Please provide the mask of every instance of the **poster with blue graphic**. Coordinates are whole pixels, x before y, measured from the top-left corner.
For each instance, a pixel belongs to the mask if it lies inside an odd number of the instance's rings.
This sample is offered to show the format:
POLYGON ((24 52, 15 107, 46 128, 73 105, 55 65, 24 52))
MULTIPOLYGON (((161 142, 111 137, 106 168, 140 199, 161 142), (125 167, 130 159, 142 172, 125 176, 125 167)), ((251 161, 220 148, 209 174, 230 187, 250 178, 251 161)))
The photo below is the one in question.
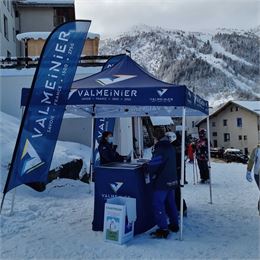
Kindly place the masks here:
POLYGON ((47 39, 41 54, 38 66, 35 73, 27 105, 25 109, 16 143, 8 176, 4 190, 4 194, 13 188, 22 184, 37 182, 41 182, 46 183, 49 169, 51 164, 53 154, 58 136, 70 89, 74 78, 78 63, 87 35, 91 22, 83 20, 76 21, 65 23, 56 28, 47 39))

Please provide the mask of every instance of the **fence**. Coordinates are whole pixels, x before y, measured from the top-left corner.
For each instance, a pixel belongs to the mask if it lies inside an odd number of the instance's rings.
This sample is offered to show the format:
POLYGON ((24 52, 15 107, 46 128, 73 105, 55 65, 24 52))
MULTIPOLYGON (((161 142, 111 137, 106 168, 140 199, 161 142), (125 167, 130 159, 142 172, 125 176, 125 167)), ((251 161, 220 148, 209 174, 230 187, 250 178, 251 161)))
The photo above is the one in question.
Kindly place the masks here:
MULTIPOLYGON (((0 59, 0 67, 1 69, 10 68, 22 69, 23 68, 34 68, 36 67, 38 63, 40 58, 39 56, 34 56, 36 57, 12 57, 4 58, 0 59)), ((103 66, 108 59, 114 56, 112 55, 102 55, 100 56, 82 56, 80 59, 78 66, 85 67, 99 67, 103 66)))

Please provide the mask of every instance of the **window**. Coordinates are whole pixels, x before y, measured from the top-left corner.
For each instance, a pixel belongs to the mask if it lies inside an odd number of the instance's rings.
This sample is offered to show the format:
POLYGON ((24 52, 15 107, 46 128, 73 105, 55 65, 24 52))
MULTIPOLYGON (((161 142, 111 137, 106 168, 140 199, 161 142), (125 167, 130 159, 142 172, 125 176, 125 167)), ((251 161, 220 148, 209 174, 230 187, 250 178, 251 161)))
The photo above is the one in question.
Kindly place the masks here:
POLYGON ((237 107, 236 105, 236 111, 240 110, 239 109, 238 105, 237 107))
POLYGON ((242 118, 237 118, 237 127, 242 127, 242 118))
POLYGON ((248 153, 248 148, 244 148, 244 151, 245 155, 248 155, 249 151, 248 153))
POLYGON ((242 140, 242 135, 239 135, 238 138, 240 140, 242 140))
POLYGON ((224 142, 230 141, 230 134, 228 133, 224 133, 224 142))
POLYGON ((227 119, 224 119, 223 122, 223 126, 227 126, 227 119))
POLYGON ((212 122, 212 127, 215 127, 216 126, 216 122, 212 122))
POLYGON ((247 140, 247 135, 244 135, 244 140, 247 140))
POLYGON ((213 132, 212 135, 216 137, 217 136, 217 132, 213 132))
POLYGON ((8 40, 8 20, 6 16, 4 14, 4 35, 7 40, 8 40))
POLYGON ((7 53, 7 58, 11 58, 11 54, 8 50, 7 53))
POLYGON ((230 110, 230 112, 233 112, 233 107, 231 107, 230 110))
POLYGON ((196 127, 195 126, 195 121, 192 121, 192 128, 196 127))
POLYGON ((213 140, 213 143, 214 147, 218 147, 217 140, 213 140))
POLYGON ((64 22, 71 21, 75 19, 75 13, 74 8, 56 8, 54 9, 54 13, 53 22, 54 26, 57 26, 64 22))

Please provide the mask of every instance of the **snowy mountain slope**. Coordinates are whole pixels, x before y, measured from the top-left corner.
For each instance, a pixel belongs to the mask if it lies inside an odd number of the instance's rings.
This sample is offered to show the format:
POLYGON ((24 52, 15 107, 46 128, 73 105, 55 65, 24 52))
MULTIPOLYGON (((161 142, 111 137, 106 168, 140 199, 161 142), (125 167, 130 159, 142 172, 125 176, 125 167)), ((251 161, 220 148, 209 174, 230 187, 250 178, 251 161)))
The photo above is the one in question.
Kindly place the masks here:
MULTIPOLYGON (((256 206, 259 193, 255 183, 248 183, 245 179, 246 165, 234 163, 228 164, 215 161, 212 165, 213 197, 213 205, 209 204, 209 190, 208 185, 193 185, 193 168, 192 164, 187 164, 187 177, 189 184, 184 186, 184 194, 188 207, 188 217, 184 219, 184 241, 179 241, 179 234, 171 234, 168 240, 151 239, 148 232, 134 237, 132 241, 121 246, 103 241, 103 232, 93 232, 91 228, 93 216, 93 192, 90 192, 89 186, 79 181, 65 180, 57 180, 52 182, 43 193, 38 193, 23 185, 17 188, 13 216, 9 215, 12 192, 7 194, 6 199, 0 221, 1 232, 0 237, 0 259, 13 259, 17 260, 42 259, 151 259, 259 259, 260 255, 259 246, 259 218, 256 206)), ((17 120, 0 112, 1 122, 0 126, 1 168, 1 180, 6 178, 6 165, 10 160, 19 124, 17 120), (9 140, 9 144, 4 140, 9 140), (3 154, 2 146, 5 150, 3 154)), ((73 157, 82 156, 85 161, 89 161, 90 148, 71 143, 58 142, 54 155, 53 164, 56 165, 73 157)), ((150 151, 144 151, 148 159, 151 155, 150 151)), ((1 191, 4 184, 2 180, 0 187, 1 191)))
POLYGON ((196 92, 210 100, 212 106, 220 99, 245 99, 254 100, 260 98, 260 90, 259 83, 260 81, 259 68, 260 57, 259 52, 259 36, 257 28, 251 31, 220 29, 210 32, 203 33, 199 32, 186 32, 179 30, 167 30, 157 27, 155 28, 143 25, 135 27, 130 31, 113 39, 108 39, 101 41, 100 54, 113 54, 124 53, 126 49, 131 50, 132 57, 154 75, 160 79, 172 83, 185 84, 196 92))

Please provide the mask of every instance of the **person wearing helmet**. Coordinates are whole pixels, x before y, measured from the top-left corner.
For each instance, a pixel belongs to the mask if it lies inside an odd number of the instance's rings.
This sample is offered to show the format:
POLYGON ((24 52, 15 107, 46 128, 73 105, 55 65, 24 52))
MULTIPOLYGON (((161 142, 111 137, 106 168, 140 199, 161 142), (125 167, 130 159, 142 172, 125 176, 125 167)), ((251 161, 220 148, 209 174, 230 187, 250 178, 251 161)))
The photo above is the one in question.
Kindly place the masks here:
POLYGON ((160 127, 155 128, 153 135, 155 139, 155 143, 151 161, 147 164, 147 169, 151 176, 153 188, 153 208, 155 221, 158 227, 159 227, 156 231, 151 233, 152 236, 158 238, 168 238, 169 230, 173 232, 178 232, 179 228, 178 221, 178 213, 175 202, 175 189, 178 184, 176 170, 176 160, 175 151, 170 143, 168 138, 165 134, 164 128, 160 127), (168 225, 167 218, 169 218, 169 223, 168 225))
POLYGON ((170 131, 168 132, 165 133, 165 134, 168 138, 170 143, 174 142, 177 138, 176 134, 174 132, 170 131))
POLYGON ((196 143, 196 156, 200 173, 201 183, 207 183, 209 179, 208 157, 208 142, 206 136, 206 131, 204 128, 199 130, 199 138, 196 143))

